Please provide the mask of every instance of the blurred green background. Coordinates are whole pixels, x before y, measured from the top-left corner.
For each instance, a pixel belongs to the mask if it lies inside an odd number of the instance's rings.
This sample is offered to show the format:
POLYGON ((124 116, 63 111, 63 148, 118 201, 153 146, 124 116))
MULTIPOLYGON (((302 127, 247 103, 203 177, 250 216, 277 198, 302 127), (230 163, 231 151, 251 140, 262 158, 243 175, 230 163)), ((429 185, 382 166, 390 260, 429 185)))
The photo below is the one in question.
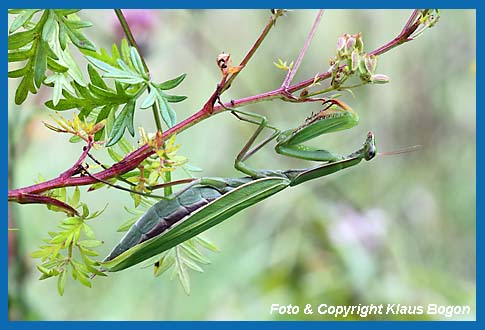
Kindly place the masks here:
MULTIPOLYGON (((269 314, 271 304, 318 305, 398 304, 409 305, 470 305, 473 313, 454 319, 475 319, 476 280, 475 53, 475 10, 443 10, 438 24, 415 41, 402 45, 379 57, 377 72, 390 76, 391 84, 369 85, 341 97, 361 115, 359 127, 319 138, 311 142, 345 154, 360 146, 368 130, 375 132, 380 152, 421 144, 420 151, 394 156, 378 157, 371 162, 286 190, 241 213, 203 234, 220 248, 221 252, 208 254, 212 262, 202 274, 190 272, 192 295, 186 295, 177 280, 170 281, 168 274, 154 278, 151 269, 132 268, 105 278, 94 278, 92 290, 69 280, 64 297, 57 296, 56 280, 38 281, 37 261, 29 257, 62 217, 38 205, 11 205, 10 217, 21 231, 11 232, 10 251, 17 254, 9 263, 10 318, 50 320, 214 320, 334 319, 317 313, 287 317, 269 314)), ((175 93, 190 97, 175 107, 179 121, 200 108, 213 91, 220 77, 214 58, 222 51, 231 53, 234 65, 239 62, 262 30, 269 16, 269 10, 153 10, 126 13, 155 80, 164 81, 185 72, 189 75, 175 93)), ((73 164, 81 152, 81 144, 69 144, 68 137, 48 131, 42 124, 52 112, 42 105, 51 92, 43 89, 20 107, 13 105, 13 97, 18 81, 10 79, 9 86, 10 145, 16 153, 9 158, 12 187, 31 185, 39 174, 51 179, 73 164)), ((366 51, 371 51, 393 39, 400 31, 411 14, 411 10, 327 10, 294 82, 307 79, 327 70, 329 58, 334 57, 336 41, 340 34, 362 32, 366 51)), ((280 58, 289 62, 296 59, 316 15, 316 10, 295 10, 279 20, 255 56, 222 99, 227 101, 279 88, 285 74, 272 64, 280 58)), ((255 127, 222 113, 199 124, 179 135, 177 140, 182 146, 179 153, 189 158, 191 164, 204 168, 203 176, 241 176, 233 168, 234 158, 255 127)), ((93 211, 108 206, 102 217, 91 223, 98 237, 106 242, 100 251, 103 257, 123 235, 114 231, 130 216, 120 206, 133 204, 125 192, 110 189, 81 195, 93 211)), ((320 110, 318 104, 298 105, 273 101, 249 106, 242 109, 263 114, 282 129, 297 127, 311 112, 320 110)), ((98 46, 110 49, 121 33, 112 10, 85 10, 79 15, 95 24, 85 32, 98 46)), ((254 167, 286 169, 310 166, 308 162, 278 156, 269 145, 249 161, 254 167)), ((135 115, 135 125, 154 130, 149 110, 135 115)), ((443 316, 382 316, 395 319, 449 319, 443 316)), ((99 158, 109 160, 98 151, 99 158)))

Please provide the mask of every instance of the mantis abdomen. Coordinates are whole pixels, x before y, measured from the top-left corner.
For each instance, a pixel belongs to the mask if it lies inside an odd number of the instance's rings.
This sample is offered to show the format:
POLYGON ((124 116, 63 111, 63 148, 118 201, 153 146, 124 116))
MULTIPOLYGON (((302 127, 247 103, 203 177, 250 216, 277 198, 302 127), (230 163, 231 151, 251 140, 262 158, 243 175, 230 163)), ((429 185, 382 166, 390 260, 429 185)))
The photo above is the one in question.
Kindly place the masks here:
POLYGON ((141 216, 107 257, 104 261, 111 260, 132 247, 160 234, 167 230, 177 223, 181 222, 195 211, 214 200, 222 196, 221 192, 215 188, 207 186, 201 186, 199 187, 193 187, 184 192, 179 196, 173 199, 160 201, 151 207, 145 214, 141 216))

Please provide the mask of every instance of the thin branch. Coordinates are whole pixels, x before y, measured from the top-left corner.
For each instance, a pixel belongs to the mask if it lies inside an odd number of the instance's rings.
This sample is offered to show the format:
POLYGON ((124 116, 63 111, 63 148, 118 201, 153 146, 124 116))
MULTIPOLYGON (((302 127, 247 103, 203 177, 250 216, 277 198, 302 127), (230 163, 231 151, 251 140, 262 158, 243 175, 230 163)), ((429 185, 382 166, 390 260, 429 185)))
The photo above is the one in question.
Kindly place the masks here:
POLYGON ((143 57, 139 47, 124 16, 121 9, 114 9, 114 10, 122 28, 125 34, 130 45, 136 48, 141 58, 142 64, 146 72, 149 72, 149 69, 143 57))
POLYGON ((70 215, 79 215, 77 211, 72 207, 66 203, 54 198, 48 196, 26 193, 24 193, 14 197, 13 199, 9 196, 8 201, 14 201, 21 204, 43 204, 56 206, 62 209, 70 215))
MULTIPOLYGON (((309 86, 314 83, 316 77, 312 77, 304 81, 292 85, 285 91, 281 88, 237 100, 230 101, 223 105, 215 105, 219 95, 220 90, 219 86, 200 110, 163 133, 162 138, 165 140, 174 134, 177 134, 181 132, 214 114, 225 111, 225 107, 238 107, 254 103, 276 99, 283 99, 288 100, 288 93, 293 93, 304 88, 309 86)), ((61 187, 87 185, 98 182, 89 176, 63 178, 59 177, 31 186, 10 190, 8 194, 10 201, 17 201, 23 194, 30 193, 34 194, 61 187)), ((119 162, 114 164, 109 168, 95 174, 96 178, 105 180, 128 172, 136 168, 141 162, 154 153, 151 147, 147 143, 129 154, 119 162)), ((411 39, 407 39, 420 26, 420 22, 415 19, 419 17, 415 10, 399 35, 388 43, 369 53, 375 55, 380 55, 401 44, 411 39), (411 24, 412 20, 416 21, 411 24)), ((331 76, 331 73, 327 72, 317 76, 319 81, 327 79, 331 76)), ((295 97, 292 101, 299 102, 295 97)), ((227 81, 231 81, 232 75, 227 81)))
POLYGON ((324 12, 324 10, 319 10, 316 17, 312 27, 306 40, 293 67, 289 70, 287 75, 281 87, 283 90, 287 90, 299 67, 308 48, 315 34, 324 12))
MULTIPOLYGON (((275 26, 276 21, 278 16, 275 17, 271 16, 268 22, 258 38, 253 45, 239 65, 243 68, 249 61, 255 53, 262 43, 270 31, 273 26, 275 26)), ((240 71, 231 75, 224 85, 221 89, 221 93, 228 89, 231 85, 233 81, 240 72, 240 71)))
POLYGON ((92 136, 88 136, 88 145, 83 148, 83 152, 79 158, 73 165, 73 166, 61 174, 60 177, 65 179, 70 177, 76 174, 78 174, 79 167, 88 155, 93 143, 92 136))

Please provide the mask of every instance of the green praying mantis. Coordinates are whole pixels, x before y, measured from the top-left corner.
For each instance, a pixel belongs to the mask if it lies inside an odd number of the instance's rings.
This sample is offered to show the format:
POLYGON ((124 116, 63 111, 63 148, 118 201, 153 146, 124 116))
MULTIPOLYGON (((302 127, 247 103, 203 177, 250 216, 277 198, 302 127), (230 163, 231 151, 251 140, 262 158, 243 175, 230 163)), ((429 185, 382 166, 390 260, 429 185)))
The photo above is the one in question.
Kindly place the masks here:
POLYGON ((351 108, 341 101, 329 100, 329 104, 321 111, 311 116, 298 128, 282 132, 269 124, 264 116, 239 110, 229 109, 239 119, 258 125, 255 131, 237 156, 235 162, 235 168, 248 176, 240 178, 224 178, 208 177, 198 179, 173 195, 156 203, 142 215, 103 261, 100 266, 106 271, 114 272, 128 268, 165 251, 199 234, 229 218, 236 213, 261 201, 288 187, 297 185, 309 180, 325 176, 360 163, 364 159, 368 161, 376 157, 376 147, 374 134, 369 132, 361 148, 346 156, 338 156, 326 150, 306 146, 303 143, 320 135, 351 128, 358 124, 358 116, 351 108), (277 153, 302 159, 324 162, 317 166, 305 169, 275 170, 260 170, 252 169, 244 161, 276 137, 277 143, 275 149, 277 153), (266 127, 273 131, 271 135, 253 147, 257 138, 266 127))

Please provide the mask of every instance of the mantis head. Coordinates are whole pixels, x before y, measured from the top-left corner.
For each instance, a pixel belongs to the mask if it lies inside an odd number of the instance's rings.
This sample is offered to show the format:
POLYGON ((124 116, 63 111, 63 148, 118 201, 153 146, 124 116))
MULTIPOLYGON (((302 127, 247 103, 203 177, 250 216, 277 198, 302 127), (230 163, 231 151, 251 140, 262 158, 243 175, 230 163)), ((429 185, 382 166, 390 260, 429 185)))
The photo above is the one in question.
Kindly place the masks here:
POLYGON ((377 154, 376 140, 375 137, 374 133, 368 131, 367 136, 367 137, 364 143, 363 148, 363 153, 364 159, 368 161, 374 158, 377 154))

